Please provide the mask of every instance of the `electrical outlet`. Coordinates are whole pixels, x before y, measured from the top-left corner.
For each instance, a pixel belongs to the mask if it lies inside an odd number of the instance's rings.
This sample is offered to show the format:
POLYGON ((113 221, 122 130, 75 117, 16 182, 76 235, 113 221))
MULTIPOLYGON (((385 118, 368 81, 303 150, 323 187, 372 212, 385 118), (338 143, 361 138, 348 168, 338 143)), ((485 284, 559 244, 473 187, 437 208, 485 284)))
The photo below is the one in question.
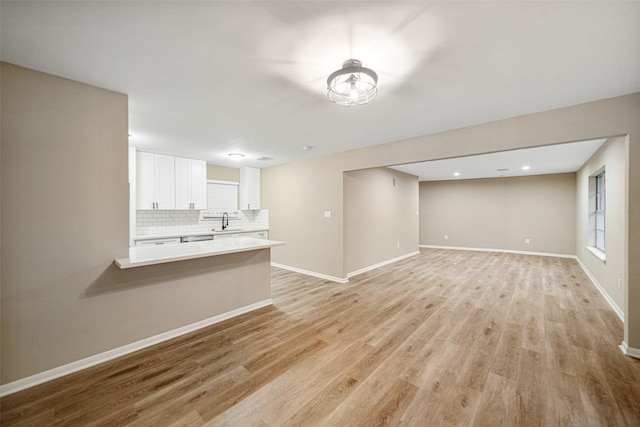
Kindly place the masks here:
POLYGON ((331 218, 331 211, 324 211, 324 218, 331 218))
POLYGON ((397 242, 397 248, 400 248, 400 242, 397 242))
POLYGON ((528 238, 526 239, 525 240, 525 244, 530 244, 530 239, 528 238))
POLYGON ((618 290, 619 289, 621 289, 621 278, 618 278, 617 283, 618 290))
POLYGON ((447 240, 448 240, 448 235, 444 235, 444 239, 447 240))

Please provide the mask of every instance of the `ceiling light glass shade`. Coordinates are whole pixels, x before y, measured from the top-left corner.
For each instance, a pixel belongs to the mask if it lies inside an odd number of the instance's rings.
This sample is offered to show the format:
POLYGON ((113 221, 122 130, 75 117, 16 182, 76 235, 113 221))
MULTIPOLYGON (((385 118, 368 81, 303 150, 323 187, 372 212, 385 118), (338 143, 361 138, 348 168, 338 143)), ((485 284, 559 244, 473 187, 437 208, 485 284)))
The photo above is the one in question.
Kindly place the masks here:
POLYGON ((238 153, 231 153, 227 155, 234 160, 240 160, 244 158, 244 154, 238 153))
POLYGON ((334 72, 327 78, 328 99, 334 103, 346 106, 366 104, 375 98, 377 94, 377 86, 378 76, 373 70, 362 67, 361 61, 354 59, 349 59, 343 63, 343 68, 334 72))

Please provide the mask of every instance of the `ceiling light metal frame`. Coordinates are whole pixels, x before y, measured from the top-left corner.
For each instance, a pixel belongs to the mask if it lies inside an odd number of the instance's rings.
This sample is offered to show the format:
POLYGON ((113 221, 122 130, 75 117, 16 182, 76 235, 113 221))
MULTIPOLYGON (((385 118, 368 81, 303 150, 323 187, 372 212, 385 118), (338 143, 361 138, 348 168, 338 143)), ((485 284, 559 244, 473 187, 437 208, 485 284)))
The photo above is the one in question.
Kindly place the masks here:
POLYGON ((372 70, 368 68, 362 67, 362 62, 356 59, 349 59, 343 63, 342 68, 332 73, 327 80, 327 95, 329 100, 337 104, 345 106, 360 105, 367 104, 376 97, 378 91, 377 89, 378 75, 372 70))

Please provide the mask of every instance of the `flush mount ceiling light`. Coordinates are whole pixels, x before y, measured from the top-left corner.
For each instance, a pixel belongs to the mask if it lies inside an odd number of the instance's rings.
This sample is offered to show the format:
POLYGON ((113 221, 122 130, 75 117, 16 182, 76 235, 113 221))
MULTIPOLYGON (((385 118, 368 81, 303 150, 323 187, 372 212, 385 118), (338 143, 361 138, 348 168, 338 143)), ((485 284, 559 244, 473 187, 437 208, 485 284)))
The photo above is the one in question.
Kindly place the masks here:
POLYGON ((233 160, 240 160, 244 158, 245 157, 244 154, 238 153, 231 153, 227 155, 233 160))
POLYGON ((328 99, 334 103, 346 106, 367 104, 377 96, 377 86, 378 76, 373 70, 362 67, 361 61, 354 59, 349 59, 343 63, 342 69, 333 72, 327 79, 328 99))

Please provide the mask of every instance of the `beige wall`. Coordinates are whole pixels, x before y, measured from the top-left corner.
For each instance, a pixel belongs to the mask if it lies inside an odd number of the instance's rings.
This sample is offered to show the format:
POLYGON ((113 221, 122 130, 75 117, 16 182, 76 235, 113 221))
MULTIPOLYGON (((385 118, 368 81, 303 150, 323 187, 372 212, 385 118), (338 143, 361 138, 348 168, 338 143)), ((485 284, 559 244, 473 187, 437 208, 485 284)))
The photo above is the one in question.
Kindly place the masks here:
POLYGON ((418 251, 418 177, 385 168, 344 172, 344 247, 346 270, 350 273, 418 251))
POLYGON ((258 251, 123 270, 113 264, 114 259, 128 256, 128 199, 127 96, 45 74, 2 63, 1 68, 1 246, 1 382, 5 384, 228 312, 270 298, 270 250, 258 251))
POLYGON ((273 262, 340 279, 345 278, 347 272, 343 262, 343 193, 343 171, 336 155, 289 164, 278 167, 262 169, 261 177, 262 193, 262 209, 269 209, 269 237, 274 240, 286 242, 288 244, 272 249, 273 262), (332 212, 330 218, 324 218, 324 211, 332 212), (287 242, 294 242, 291 247, 287 242))
POLYGON ((220 166, 209 164, 207 164, 207 180, 215 180, 236 182, 240 182, 240 169, 236 168, 220 166))
POLYGON ((126 256, 128 247, 127 96, 1 63, 2 171, 2 317, 2 383, 72 361, 66 347, 73 347, 91 334, 91 302, 81 300, 82 291, 117 257, 126 256))
POLYGON ((625 227, 626 200, 627 190, 626 175, 627 137, 616 137, 608 140, 577 173, 577 210, 576 225, 577 231, 576 254, 619 308, 626 314, 625 299, 625 290, 622 286, 626 274, 625 261, 626 236, 625 227), (602 261, 589 251, 585 249, 588 243, 589 223, 589 177, 604 166, 605 168, 605 187, 606 203, 605 226, 606 233, 605 242, 606 262, 602 261), (618 288, 618 278, 622 284, 618 288))
POLYGON ((575 173, 521 177, 444 181, 420 182, 420 245, 428 245, 510 250, 575 255, 575 173), (524 239, 529 239, 530 243, 526 244, 524 239))
MULTIPOLYGON (((596 101, 569 107, 512 118, 360 149, 297 163, 263 169, 263 202, 270 210, 270 235, 287 243, 286 249, 273 252, 274 262, 337 276, 346 271, 346 263, 343 251, 343 221, 323 221, 321 213, 322 209, 331 209, 341 215, 343 190, 342 173, 347 171, 521 148, 532 147, 629 134, 628 183, 628 244, 626 258, 640 260, 640 165, 640 97, 640 93, 596 101), (293 219, 307 228, 294 232, 293 219)), ((627 306, 636 308, 626 314, 628 320, 625 324, 625 340, 630 347, 640 348, 640 294, 640 263, 629 262, 627 306)))

